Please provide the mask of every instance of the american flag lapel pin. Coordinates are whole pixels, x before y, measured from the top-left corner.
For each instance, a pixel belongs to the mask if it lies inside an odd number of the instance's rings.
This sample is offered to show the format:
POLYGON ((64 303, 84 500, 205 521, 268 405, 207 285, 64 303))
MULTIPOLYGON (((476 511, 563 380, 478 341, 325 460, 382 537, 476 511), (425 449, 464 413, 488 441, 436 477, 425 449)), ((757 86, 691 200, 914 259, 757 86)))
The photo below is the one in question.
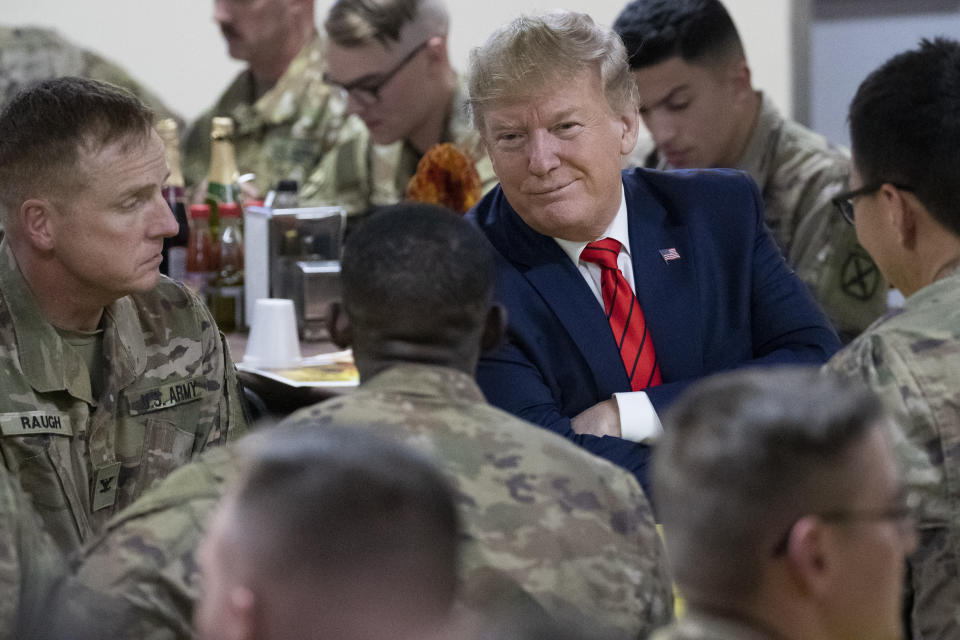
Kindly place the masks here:
POLYGON ((668 263, 674 260, 677 260, 681 258, 680 254, 677 252, 676 248, 671 247, 666 249, 660 249, 659 252, 665 262, 668 263))

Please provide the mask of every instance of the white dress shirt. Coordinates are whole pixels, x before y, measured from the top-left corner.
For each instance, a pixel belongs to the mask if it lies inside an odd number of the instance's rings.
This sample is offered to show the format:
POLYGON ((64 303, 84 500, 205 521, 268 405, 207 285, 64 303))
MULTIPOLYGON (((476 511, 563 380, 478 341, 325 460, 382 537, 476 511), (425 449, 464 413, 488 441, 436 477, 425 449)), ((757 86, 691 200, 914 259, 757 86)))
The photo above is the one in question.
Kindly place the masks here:
MULTIPOLYGON (((623 392, 614 394, 619 409, 622 437, 630 441, 649 443, 655 440, 663 430, 660 420, 647 394, 641 390, 636 392, 623 392)), ((617 214, 605 232, 598 239, 611 238, 616 240, 622 245, 617 260, 618 267, 634 293, 636 288, 630 251, 628 217, 625 200, 625 194, 621 185, 621 201, 617 214)), ((588 243, 553 238, 578 269, 600 305, 603 309, 601 282, 602 269, 598 264, 580 260, 580 255, 588 243)))

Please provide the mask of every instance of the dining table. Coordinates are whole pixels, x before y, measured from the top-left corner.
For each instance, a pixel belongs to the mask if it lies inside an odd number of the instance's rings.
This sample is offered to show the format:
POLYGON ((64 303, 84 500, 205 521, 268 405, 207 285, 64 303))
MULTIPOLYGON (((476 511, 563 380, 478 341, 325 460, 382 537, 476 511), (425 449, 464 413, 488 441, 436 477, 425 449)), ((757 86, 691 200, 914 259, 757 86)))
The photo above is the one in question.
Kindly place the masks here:
MULTIPOLYGON (((357 384, 316 384, 299 386, 281 381, 270 372, 244 366, 243 361, 247 345, 248 331, 235 331, 224 334, 233 360, 237 365, 238 378, 243 386, 246 399, 255 419, 269 419, 278 420, 297 410, 336 396, 350 392, 357 384)), ((324 336, 316 340, 300 340, 300 350, 303 363, 327 355, 333 355, 340 351, 339 347, 331 342, 328 337, 324 336)))

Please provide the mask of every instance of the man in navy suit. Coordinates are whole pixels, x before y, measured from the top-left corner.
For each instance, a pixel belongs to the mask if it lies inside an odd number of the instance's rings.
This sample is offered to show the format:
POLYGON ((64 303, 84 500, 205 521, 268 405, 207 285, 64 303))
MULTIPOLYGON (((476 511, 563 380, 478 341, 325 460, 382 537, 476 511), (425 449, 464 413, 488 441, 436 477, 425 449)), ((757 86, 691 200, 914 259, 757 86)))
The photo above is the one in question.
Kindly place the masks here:
POLYGON ((509 313, 508 343, 481 361, 477 379, 491 403, 567 436, 588 449, 633 471, 643 482, 649 442, 661 431, 658 415, 691 382, 710 373, 747 365, 823 362, 839 348, 839 340, 804 287, 786 265, 763 223, 762 200, 747 174, 721 170, 665 173, 637 169, 621 173, 622 159, 634 148, 639 126, 637 93, 619 37, 581 13, 556 12, 519 18, 496 32, 473 55, 469 90, 474 121, 485 142, 500 182, 469 214, 499 252, 498 297, 509 313))

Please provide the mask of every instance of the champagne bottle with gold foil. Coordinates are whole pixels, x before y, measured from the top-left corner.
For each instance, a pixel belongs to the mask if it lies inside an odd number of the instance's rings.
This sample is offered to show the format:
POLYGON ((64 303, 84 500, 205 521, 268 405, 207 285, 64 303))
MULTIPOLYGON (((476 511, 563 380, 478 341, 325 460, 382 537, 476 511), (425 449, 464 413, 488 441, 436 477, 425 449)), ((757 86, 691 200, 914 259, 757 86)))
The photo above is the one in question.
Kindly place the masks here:
POLYGON ((182 282, 185 278, 187 246, 190 232, 186 212, 186 205, 184 193, 184 180, 181 169, 178 128, 176 121, 172 119, 163 119, 158 122, 155 128, 164 145, 166 163, 170 174, 162 188, 162 194, 173 212, 179 226, 178 235, 164 239, 160 271, 175 280, 182 282))
POLYGON ((205 202, 210 205, 210 215, 209 224, 214 237, 219 237, 220 230, 218 206, 222 203, 241 203, 242 196, 238 183, 238 173, 234 146, 232 140, 235 125, 230 117, 214 117, 212 121, 211 134, 211 159, 210 168, 207 180, 207 193, 205 202))

